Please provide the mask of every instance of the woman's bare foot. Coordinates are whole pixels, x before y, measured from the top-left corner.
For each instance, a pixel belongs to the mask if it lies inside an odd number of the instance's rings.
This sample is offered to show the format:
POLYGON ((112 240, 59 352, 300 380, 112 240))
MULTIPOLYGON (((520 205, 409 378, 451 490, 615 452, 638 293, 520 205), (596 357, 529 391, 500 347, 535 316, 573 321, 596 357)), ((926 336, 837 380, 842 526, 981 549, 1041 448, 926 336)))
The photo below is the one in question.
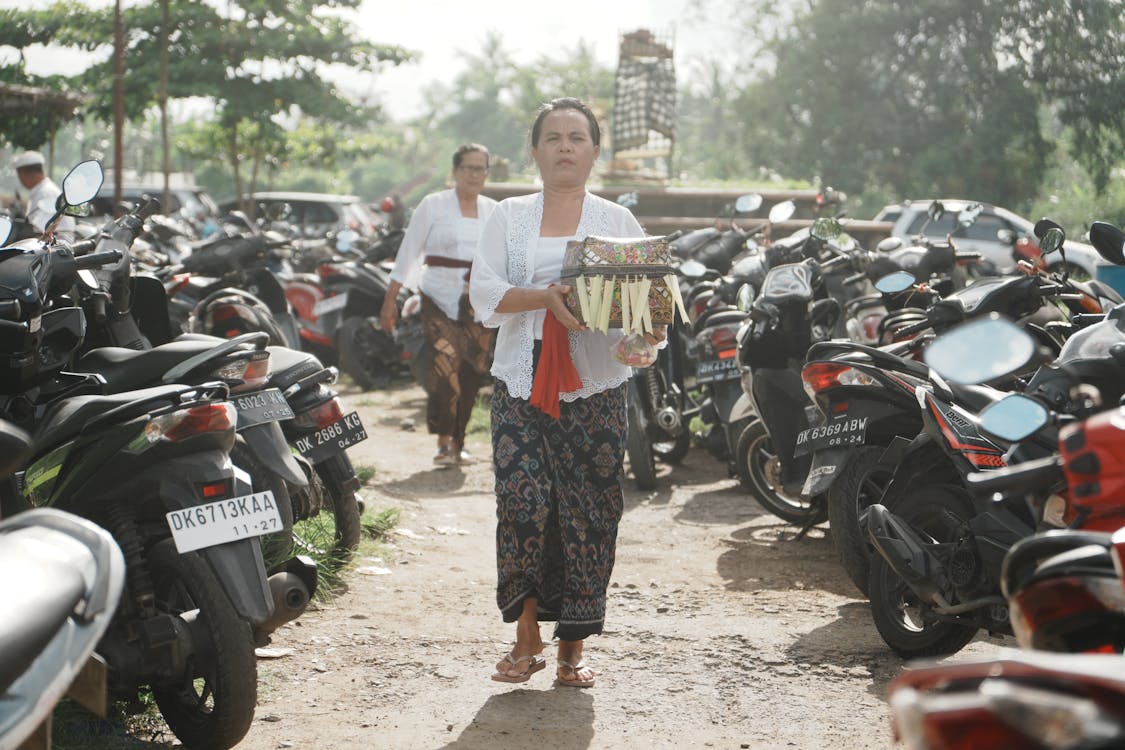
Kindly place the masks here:
POLYGON ((511 659, 503 658, 496 664, 496 672, 513 677, 519 676, 528 669, 528 664, 532 661, 531 657, 541 654, 544 649, 544 644, 542 640, 537 617, 537 600, 528 598, 524 603, 524 609, 517 623, 516 642, 510 652, 511 659))
POLYGON ((560 683, 568 686, 581 687, 592 687, 598 673, 583 664, 583 650, 584 642, 580 640, 574 641, 568 641, 560 640, 557 649, 557 676, 560 683))

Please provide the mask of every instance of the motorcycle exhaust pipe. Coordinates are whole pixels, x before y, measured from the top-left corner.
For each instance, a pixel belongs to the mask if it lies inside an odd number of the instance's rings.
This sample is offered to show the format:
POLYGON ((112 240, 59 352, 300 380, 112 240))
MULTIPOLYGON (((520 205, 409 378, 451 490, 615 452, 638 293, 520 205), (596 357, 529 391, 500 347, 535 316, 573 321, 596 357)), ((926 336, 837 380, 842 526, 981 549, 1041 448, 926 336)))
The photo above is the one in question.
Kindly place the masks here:
POLYGON ((298 555, 279 566, 267 579, 274 605, 271 616, 264 621, 254 624, 253 628, 256 645, 263 646, 270 642, 270 635, 283 624, 294 620, 304 613, 308 606, 312 595, 316 591, 318 580, 316 562, 304 555, 298 555))
POLYGON ((680 432, 682 424, 681 416, 676 409, 670 407, 666 407, 659 410, 655 416, 655 420, 660 428, 672 435, 676 435, 680 432))
POLYGON ((867 533, 876 553, 883 557, 897 575, 924 601, 930 602, 939 607, 950 607, 943 593, 952 589, 946 570, 940 561, 929 552, 927 543, 906 523, 880 504, 872 504, 866 511, 866 525, 867 533))
POLYGON ((265 621, 255 624, 254 633, 257 645, 264 646, 270 642, 270 635, 282 625, 295 619, 305 612, 310 600, 310 594, 308 588, 298 575, 290 572, 280 572, 269 576, 268 581, 274 605, 272 615, 265 621))

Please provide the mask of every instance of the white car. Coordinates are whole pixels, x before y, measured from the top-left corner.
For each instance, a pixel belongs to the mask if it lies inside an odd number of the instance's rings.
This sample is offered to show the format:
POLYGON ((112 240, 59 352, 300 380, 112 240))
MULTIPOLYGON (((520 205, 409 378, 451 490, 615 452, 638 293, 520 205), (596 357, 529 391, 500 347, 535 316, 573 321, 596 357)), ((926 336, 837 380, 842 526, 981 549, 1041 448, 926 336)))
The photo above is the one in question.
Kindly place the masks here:
MULTIPOLYGON (((958 250, 979 253, 1003 273, 1008 273, 1015 269, 1017 243, 1024 253, 1038 254, 1037 241, 1033 232, 1034 223, 1005 209, 982 203, 982 211, 971 226, 964 228, 957 224, 957 213, 974 203, 966 200, 941 199, 946 213, 936 221, 928 221, 928 212, 933 200, 915 200, 887 206, 875 217, 875 221, 893 222, 891 236, 907 239, 917 236, 920 231, 927 237, 941 239, 951 232, 958 250)), ((1071 274, 1080 279, 1095 277, 1097 264, 1103 262, 1093 246, 1067 238, 1064 249, 1071 274)), ((1049 270, 1061 270, 1064 262, 1057 253, 1046 259, 1049 270)))

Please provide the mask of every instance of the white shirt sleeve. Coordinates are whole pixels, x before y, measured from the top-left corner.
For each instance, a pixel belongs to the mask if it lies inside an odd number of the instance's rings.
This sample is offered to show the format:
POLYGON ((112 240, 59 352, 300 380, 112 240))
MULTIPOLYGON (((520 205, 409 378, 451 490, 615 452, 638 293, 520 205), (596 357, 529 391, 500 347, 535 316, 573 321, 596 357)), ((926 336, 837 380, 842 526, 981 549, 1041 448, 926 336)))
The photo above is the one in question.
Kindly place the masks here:
POLYGON ((508 277, 508 250, 507 245, 508 205, 500 203, 491 213, 482 230, 470 277, 470 300, 478 321, 487 327, 497 328, 518 313, 499 313, 495 310, 507 292, 514 287, 508 277))
POLYGON ((422 253, 432 225, 437 194, 431 194, 426 196, 413 212, 397 253, 394 266, 390 275, 391 279, 412 290, 418 290, 422 264, 422 253))

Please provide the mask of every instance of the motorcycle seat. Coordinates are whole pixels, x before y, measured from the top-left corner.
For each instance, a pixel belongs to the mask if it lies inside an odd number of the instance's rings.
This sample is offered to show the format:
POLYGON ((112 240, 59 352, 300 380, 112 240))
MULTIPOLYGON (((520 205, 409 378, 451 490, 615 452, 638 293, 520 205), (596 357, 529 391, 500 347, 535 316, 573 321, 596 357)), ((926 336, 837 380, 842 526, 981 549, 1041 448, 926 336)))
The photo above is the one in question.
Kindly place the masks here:
POLYGON ((108 393, 116 393, 158 384, 165 372, 189 358, 208 351, 223 340, 208 336, 206 340, 179 340, 147 350, 136 350, 119 347, 104 347, 93 349, 81 357, 77 364, 78 371, 98 373, 105 378, 108 393))
POLYGON ((270 352, 269 371, 269 381, 272 386, 284 390, 303 378, 322 369, 323 365, 315 356, 309 353, 280 346, 268 346, 266 350, 270 352))
POLYGON ((0 651, 0 696, 27 670, 64 625, 77 606, 85 597, 87 587, 82 572, 74 561, 43 553, 44 543, 52 540, 42 537, 46 530, 31 528, 0 535, 0 569, 4 570, 4 583, 0 588, 0 642, 5 645, 0 651))
POLYGON ((736 308, 724 307, 710 311, 704 312, 695 323, 692 330, 697 333, 705 328, 710 327, 733 324, 739 324, 747 318, 747 313, 736 308))
POLYGON ((49 447, 57 445, 78 435, 89 422, 116 408, 130 404, 165 397, 170 401, 186 388, 181 385, 168 385, 105 395, 79 396, 62 400, 50 406, 35 431, 33 439, 37 455, 49 447))

